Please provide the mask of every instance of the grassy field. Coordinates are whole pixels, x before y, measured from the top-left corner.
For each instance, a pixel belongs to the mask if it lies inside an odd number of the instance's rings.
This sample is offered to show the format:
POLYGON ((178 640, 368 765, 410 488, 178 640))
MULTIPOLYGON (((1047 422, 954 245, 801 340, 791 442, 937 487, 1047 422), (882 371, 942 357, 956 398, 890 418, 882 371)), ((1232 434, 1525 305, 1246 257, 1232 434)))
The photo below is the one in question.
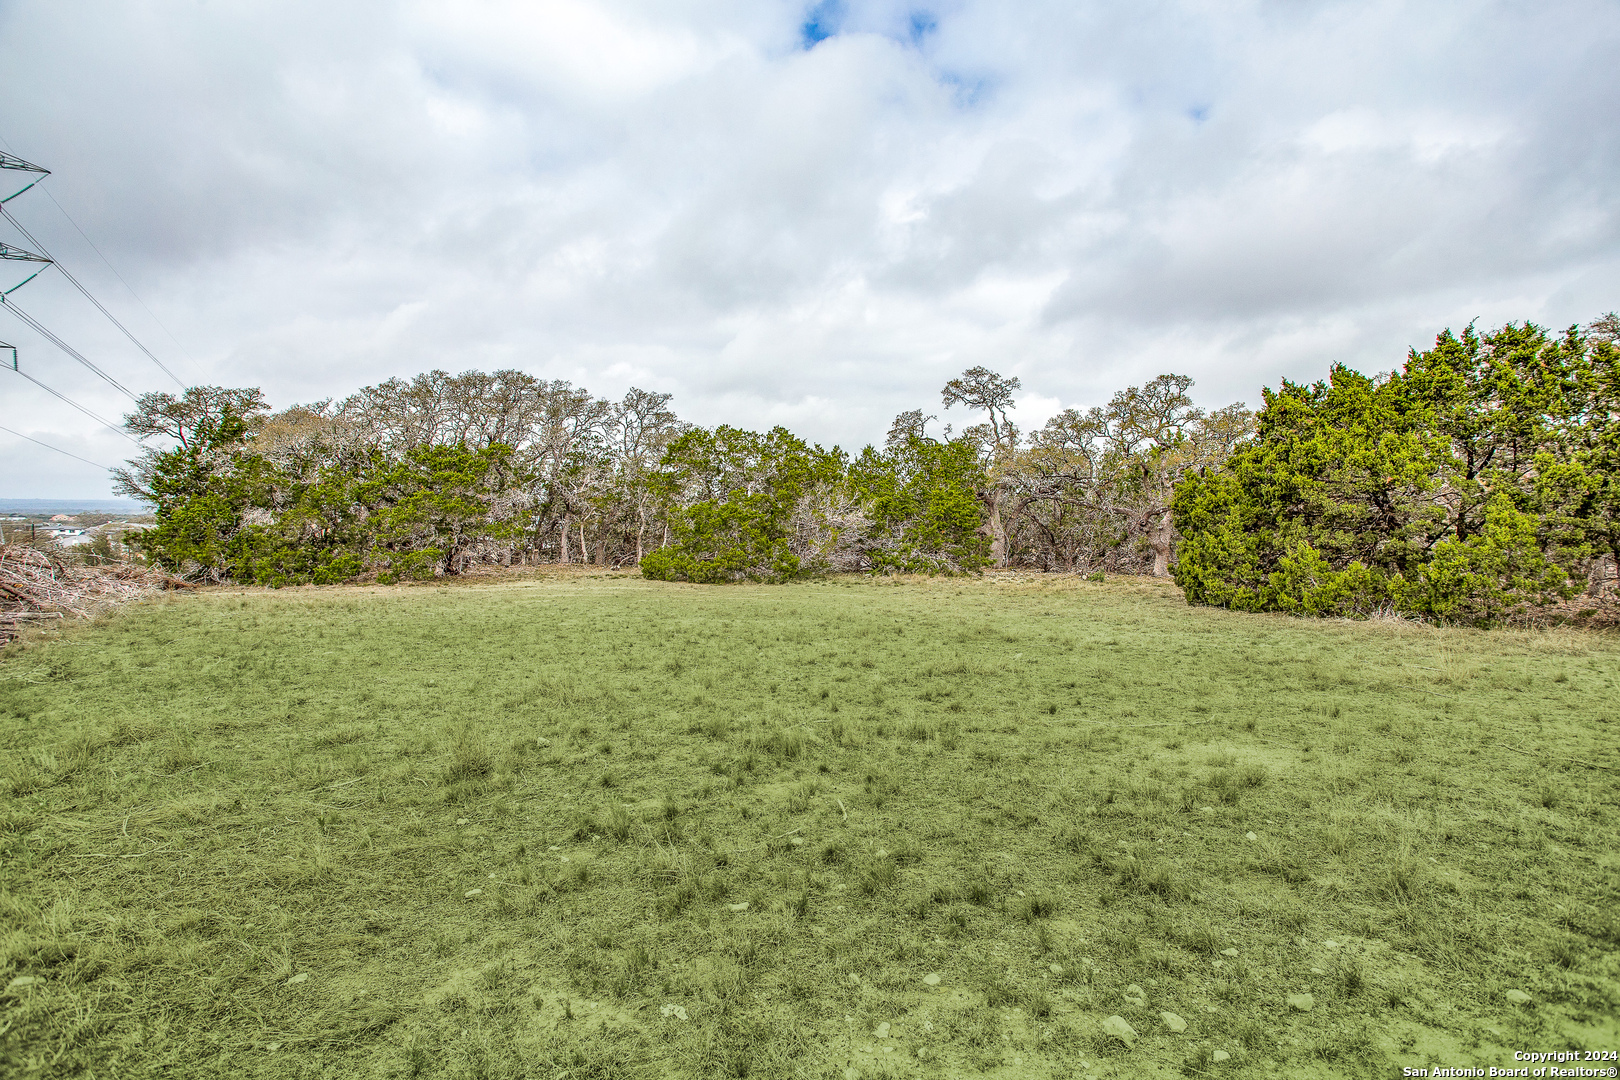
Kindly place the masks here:
POLYGON ((1514 1050, 1620 1049, 1620 754, 1616 750, 1620 639, 1595 634, 1479 632, 1191 610, 1164 584, 1031 577, 710 588, 574 575, 441 587, 212 591, 142 605, 0 654, 0 1073, 11 1077, 760 1077, 1396 1076, 1402 1066, 1511 1065, 1514 1050))

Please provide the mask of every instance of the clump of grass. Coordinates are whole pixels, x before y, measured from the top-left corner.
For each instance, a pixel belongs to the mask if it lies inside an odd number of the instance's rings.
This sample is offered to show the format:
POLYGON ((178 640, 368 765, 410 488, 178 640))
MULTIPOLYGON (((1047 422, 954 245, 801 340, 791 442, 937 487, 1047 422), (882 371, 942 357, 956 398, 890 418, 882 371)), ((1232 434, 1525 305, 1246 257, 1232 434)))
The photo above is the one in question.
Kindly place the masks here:
POLYGON ((897 866, 913 866, 922 862, 925 855, 925 850, 919 841, 914 837, 908 835, 900 837, 892 842, 892 848, 887 855, 897 866))
POLYGON ((1340 957, 1335 969, 1336 981, 1341 991, 1349 998, 1363 993, 1367 987, 1367 979, 1365 967, 1359 956, 1345 955, 1340 957))
POLYGON ((595 823, 602 834, 622 843, 629 839, 632 826, 632 819, 627 809, 622 804, 613 804, 606 807, 598 814, 595 823))
POLYGON ((704 735, 711 739, 720 740, 728 738, 731 732, 731 722, 728 716, 720 712, 712 712, 692 724, 688 729, 691 733, 704 735))
MULTIPOLYGON (((191 742, 183 739, 177 739, 169 745, 159 762, 158 767, 161 772, 172 774, 194 769, 204 763, 191 742)), ((54 756, 49 764, 55 766, 54 756)))
POLYGON ((787 812, 796 814, 803 813, 809 809, 812 799, 820 792, 821 784, 813 779, 795 784, 789 788, 786 803, 787 812))
POLYGON ((1223 948, 1224 937, 1207 918, 1194 918, 1177 923, 1172 929, 1171 935, 1173 940, 1182 947, 1195 954, 1207 956, 1213 956, 1223 948))
POLYGON ((1433 885, 1433 877, 1427 865, 1408 848, 1402 846, 1381 861, 1370 876, 1370 889, 1373 895, 1385 902, 1396 904, 1409 904, 1419 901, 1429 894, 1433 885))
POLYGON ((1211 1074, 1216 1066, 1213 1058, 1214 1048, 1206 1045, 1197 1047, 1181 1063, 1179 1067, 1181 1072, 1188 1077, 1203 1077, 1211 1074))
POLYGON ((856 883, 858 890, 862 895, 871 896, 892 887, 898 881, 898 873, 894 860, 888 856, 871 855, 861 859, 856 865, 855 870, 856 883))
POLYGON ((936 736, 937 730, 935 726, 923 720, 912 720, 903 725, 900 730, 901 736, 918 742, 925 742, 936 736))
POLYGON ((1055 898, 1049 895, 1037 893, 1021 898, 1016 906, 1016 916, 1024 921, 1032 923, 1037 920, 1051 918, 1058 911, 1058 904, 1055 898))
POLYGON ((961 897, 974 905, 985 906, 993 904, 998 897, 999 891, 987 875, 981 872, 969 876, 961 889, 961 897))
POLYGON ((1228 806, 1236 806, 1242 798, 1242 787, 1235 782, 1232 772, 1221 770, 1211 775, 1207 782, 1208 786, 1215 801, 1228 806))
POLYGON ((1193 890, 1185 875, 1169 862, 1156 858, 1142 859, 1127 857, 1117 863, 1120 885, 1127 889, 1156 896, 1166 900, 1178 901, 1187 899, 1193 890))
POLYGON ((13 797, 22 797, 50 786, 52 781, 50 775, 33 762, 21 761, 7 762, 2 783, 6 792, 13 797))
POLYGON ((1267 874, 1273 875, 1292 885, 1303 884, 1311 879, 1305 867, 1305 862, 1301 856, 1274 843, 1262 842, 1257 855, 1249 864, 1251 868, 1267 874))
POLYGON ((1566 937, 1560 937, 1551 942, 1548 948, 1549 959, 1556 966, 1570 971, 1580 965, 1582 957, 1582 951, 1573 939, 1566 937))
POLYGON ((36 815, 27 812, 11 810, 0 813, 0 835, 25 834, 31 832, 39 826, 40 820, 36 815))
POLYGON ((991 1008, 1002 1008, 1015 1007, 1023 1004, 1026 995, 1020 989, 1005 981, 998 979, 991 979, 985 987, 985 1004, 991 1008))
POLYGON ((1239 1044, 1250 1051, 1259 1052, 1274 1042, 1274 1036, 1266 1024, 1257 1019, 1244 1019, 1237 1024, 1233 1033, 1236 1040, 1239 1044))
POLYGON ((485 743, 464 731, 451 746, 449 760, 442 772, 443 782, 448 785, 482 781, 491 776, 495 767, 494 760, 485 743))
POLYGON ((1336 817, 1320 832, 1322 847, 1330 854, 1341 857, 1350 853, 1356 845, 1356 831, 1350 821, 1336 817))
POLYGON ((628 998, 640 991, 647 977, 655 969, 656 964, 649 950, 644 946, 638 944, 627 950, 616 973, 609 983, 608 988, 609 994, 616 999, 628 998))
POLYGON ((868 770, 864 777, 863 789, 873 807, 877 809, 883 808, 890 797, 901 790, 902 782, 898 776, 888 770, 868 770))
POLYGON ((746 742, 747 748, 786 761, 796 760, 803 753, 806 743, 803 733, 795 729, 773 726, 751 732, 746 742))
POLYGON ((1099 942, 1108 953, 1121 960, 1129 961, 1142 955, 1143 945, 1139 929, 1131 924, 1107 926, 1100 935, 1099 942))

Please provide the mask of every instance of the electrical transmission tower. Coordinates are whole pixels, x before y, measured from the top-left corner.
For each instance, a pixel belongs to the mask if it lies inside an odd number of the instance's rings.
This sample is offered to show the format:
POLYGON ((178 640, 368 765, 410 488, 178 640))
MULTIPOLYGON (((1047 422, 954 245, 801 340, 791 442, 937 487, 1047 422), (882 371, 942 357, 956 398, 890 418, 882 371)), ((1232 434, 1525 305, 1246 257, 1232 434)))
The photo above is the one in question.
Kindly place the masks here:
MULTIPOLYGON (((0 152, 0 170, 16 171, 37 174, 33 180, 19 190, 0 200, 0 207, 28 190, 50 174, 49 170, 10 154, 0 152)), ((48 265, 54 261, 48 257, 13 245, 0 242, 0 260, 41 263, 48 265)), ((43 266, 17 285, 0 292, 1 299, 30 281, 44 270, 43 266)), ((12 349, 14 369, 16 366, 15 347, 6 345, 1 347, 12 349)))
POLYGON ((10 201, 29 189, 50 174, 49 170, 8 153, 0 152, 0 170, 9 170, 37 174, 34 180, 18 191, 0 200, 0 204, 10 201))
MULTIPOLYGON (((37 174, 35 178, 20 190, 0 200, 0 205, 10 201, 29 189, 49 174, 49 170, 10 154, 0 152, 0 170, 18 171, 37 174)), ((50 258, 0 242, 0 259, 11 261, 36 262, 47 264, 51 263, 50 258)), ((9 351, 14 371, 19 371, 17 347, 0 341, 0 351, 9 351)), ((25 284, 41 271, 36 271, 26 279, 5 292, 9 293, 25 284)))
MULTIPOLYGON (((35 251, 0 241, 0 266, 13 262, 42 264, 34 272, 16 284, 0 292, 0 303, 27 325, 133 401, 137 396, 9 300, 10 295, 53 265, 165 372, 173 376, 83 285, 49 255, 21 223, 15 219, 5 205, 33 187, 50 174, 49 170, 14 155, 0 151, 0 170, 34 174, 33 179, 18 190, 0 199, 0 215, 41 251, 35 251)), ((139 445, 122 427, 113 424, 20 368, 17 347, 0 341, 0 352, 9 352, 14 372, 113 432, 139 445)), ((18 432, 11 432, 23 438, 82 461, 87 460, 18 432)))

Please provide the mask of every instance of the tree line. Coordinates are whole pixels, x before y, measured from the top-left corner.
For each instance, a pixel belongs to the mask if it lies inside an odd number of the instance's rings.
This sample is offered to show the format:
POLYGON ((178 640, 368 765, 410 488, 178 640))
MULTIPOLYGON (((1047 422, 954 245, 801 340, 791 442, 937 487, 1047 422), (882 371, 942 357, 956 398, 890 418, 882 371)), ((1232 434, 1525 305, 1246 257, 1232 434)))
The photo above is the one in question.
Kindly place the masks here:
POLYGON ((259 390, 206 387, 144 396, 126 422, 132 432, 162 440, 116 474, 117 490, 152 504, 158 523, 138 541, 149 559, 195 579, 280 584, 452 576, 478 564, 569 563, 639 567, 647 577, 698 582, 780 581, 829 572, 965 573, 989 567, 1172 575, 1190 601, 1247 610, 1361 616, 1387 610, 1435 620, 1488 625, 1607 583, 1620 556, 1620 319, 1613 315, 1556 335, 1526 321, 1489 332, 1441 333, 1432 349, 1411 352, 1401 370, 1370 377, 1338 364, 1324 381, 1265 389, 1262 409, 1196 407, 1189 378, 1167 373, 1087 410, 1067 409, 1026 433, 1013 417, 1020 381, 977 366, 942 387, 940 405, 972 414, 960 431, 918 408, 895 417, 883 443, 852 453, 807 442, 785 429, 701 428, 678 419, 667 395, 634 389, 617 401, 515 371, 428 374, 367 387, 348 398, 272 411, 259 390))
POLYGON ((779 426, 765 433, 727 426, 706 429, 683 422, 669 407, 671 395, 633 389, 617 402, 517 371, 424 374, 364 388, 348 398, 272 411, 260 389, 209 387, 143 395, 125 425, 158 443, 115 473, 115 490, 153 505, 157 524, 138 541, 147 558, 193 579, 268 584, 333 583, 375 573, 381 581, 459 574, 475 564, 574 563, 640 567, 646 576, 690 581, 781 580, 828 572, 962 573, 996 565, 1083 572, 1168 572, 1172 539, 1170 496, 1188 470, 1217 465, 1251 431, 1252 415, 1239 404, 1209 414, 1193 405, 1186 376, 1165 375, 1087 411, 1065 410, 1025 438, 1012 418, 1019 381, 976 366, 944 386, 940 404, 978 414, 960 433, 916 409, 896 417, 883 444, 852 454, 811 444, 779 426))

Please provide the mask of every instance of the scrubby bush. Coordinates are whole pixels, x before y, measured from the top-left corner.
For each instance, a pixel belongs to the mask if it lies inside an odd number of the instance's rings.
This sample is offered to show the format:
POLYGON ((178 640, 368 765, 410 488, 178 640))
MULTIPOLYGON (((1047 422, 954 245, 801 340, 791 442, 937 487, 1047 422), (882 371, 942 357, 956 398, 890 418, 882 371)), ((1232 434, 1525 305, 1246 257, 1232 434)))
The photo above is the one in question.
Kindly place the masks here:
POLYGON ((1448 623, 1495 625, 1572 594, 1594 559, 1620 554, 1620 354, 1609 340, 1590 340, 1576 328, 1555 339, 1528 322, 1485 335, 1443 333, 1429 352, 1412 352, 1401 371, 1374 379, 1337 365, 1326 382, 1267 390, 1256 436, 1218 469, 1189 476, 1177 489, 1173 505, 1180 541, 1174 575, 1189 601, 1246 610, 1360 616, 1388 610, 1448 623))

